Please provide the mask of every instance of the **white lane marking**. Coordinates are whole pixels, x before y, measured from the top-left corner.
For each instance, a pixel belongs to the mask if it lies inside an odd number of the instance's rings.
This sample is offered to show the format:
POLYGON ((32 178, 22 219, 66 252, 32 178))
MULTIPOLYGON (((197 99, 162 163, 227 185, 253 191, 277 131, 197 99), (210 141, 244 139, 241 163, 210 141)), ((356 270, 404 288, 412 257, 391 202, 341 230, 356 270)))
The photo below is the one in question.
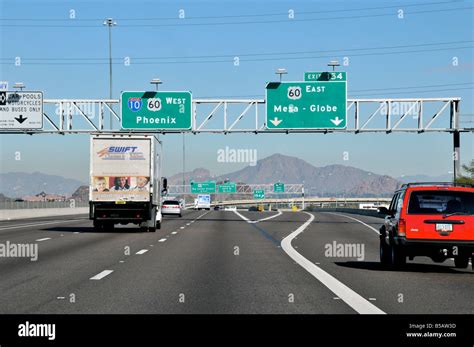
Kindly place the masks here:
POLYGON ((325 212, 323 213, 327 213, 331 214, 345 217, 356 221, 362 224, 370 229, 379 235, 380 235, 379 231, 373 227, 355 218, 342 214, 331 212, 325 212))
POLYGON ((188 226, 192 223, 187 223, 186 226, 188 226))
POLYGON ((318 280, 336 295, 357 312, 361 314, 385 314, 385 312, 381 310, 331 275, 305 258, 292 247, 291 242, 294 238, 296 236, 306 229, 314 219, 314 215, 306 212, 303 212, 310 216, 308 220, 296 230, 282 240, 281 244, 284 251, 295 261, 318 280))
POLYGON ((278 214, 273 215, 269 217, 264 218, 254 221, 251 220, 243 215, 237 211, 235 210, 236 211, 232 211, 236 214, 241 218, 247 222, 252 224, 257 223, 274 218, 282 214, 282 212, 280 211, 278 211, 278 214))
POLYGON ((369 301, 376 301, 376 298, 369 298, 369 301))
POLYGON ((186 227, 183 226, 181 227, 180 228, 180 229, 184 229, 186 227))
POLYGON ((112 270, 105 270, 96 275, 90 278, 90 280, 100 280, 105 277, 112 273, 114 271, 112 270))
POLYGON ((58 296, 57 299, 60 300, 64 300, 65 298, 66 297, 58 296))
POLYGON ((41 239, 34 240, 37 242, 40 242, 52 239, 50 238, 43 238, 41 239))
POLYGON ((149 251, 147 249, 143 249, 135 253, 138 255, 144 254, 145 253, 149 251))
POLYGON ((239 211, 234 210, 233 212, 245 221, 249 223, 251 223, 251 221, 246 217, 238 212, 239 211))
POLYGON ((74 222, 84 220, 88 220, 86 219, 75 219, 73 220, 66 220, 51 222, 37 223, 33 223, 18 225, 10 227, 0 227, 0 231, 4 230, 20 228, 27 227, 38 226, 52 224, 56 224, 74 222))
POLYGON ((260 219, 254 222, 256 223, 264 221, 280 216, 283 213, 280 211, 278 211, 278 214, 270 216, 271 217, 265 217, 267 218, 260 219))
POLYGON ((197 220, 201 218, 207 214, 211 212, 209 211, 206 212, 196 218, 195 220, 197 220))
POLYGON ((174 232, 172 232, 170 233, 174 235, 178 233, 176 231, 172 231, 174 232))
POLYGON ((158 241, 159 242, 165 242, 166 240, 166 238, 163 238, 158 241))
POLYGON ((124 261, 122 260, 120 260, 119 263, 124 263, 124 261))
POLYGON ((75 232, 72 234, 79 234, 79 232, 75 232))

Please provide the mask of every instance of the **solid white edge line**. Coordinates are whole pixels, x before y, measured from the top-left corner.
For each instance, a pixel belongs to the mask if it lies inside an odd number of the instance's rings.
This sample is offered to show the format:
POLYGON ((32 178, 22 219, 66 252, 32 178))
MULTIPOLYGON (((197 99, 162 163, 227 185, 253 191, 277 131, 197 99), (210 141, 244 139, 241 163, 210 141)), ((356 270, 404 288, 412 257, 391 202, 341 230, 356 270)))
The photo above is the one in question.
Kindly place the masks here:
POLYGON ((114 271, 112 270, 105 270, 96 275, 90 278, 90 280, 100 280, 105 277, 112 273, 114 271))
POLYGON ((340 298, 353 309, 360 314, 386 314, 384 312, 334 277, 305 258, 292 247, 291 242, 294 238, 306 229, 314 219, 314 215, 307 212, 303 212, 311 216, 308 220, 296 230, 282 240, 281 244, 283 249, 290 257, 330 290, 338 297, 340 298))
POLYGON ((321 212, 323 213, 327 213, 339 216, 342 216, 356 221, 362 224, 370 229, 379 235, 380 235, 379 231, 373 227, 357 219, 343 214, 331 212, 321 212))
POLYGON ((158 242, 164 242, 168 239, 165 238, 161 238, 163 239, 158 240, 158 242))
POLYGON ((135 253, 138 255, 144 254, 145 253, 149 251, 147 249, 143 249, 135 253))
POLYGON ((34 241, 36 242, 40 242, 52 239, 50 238, 41 238, 43 239, 38 239, 34 241))

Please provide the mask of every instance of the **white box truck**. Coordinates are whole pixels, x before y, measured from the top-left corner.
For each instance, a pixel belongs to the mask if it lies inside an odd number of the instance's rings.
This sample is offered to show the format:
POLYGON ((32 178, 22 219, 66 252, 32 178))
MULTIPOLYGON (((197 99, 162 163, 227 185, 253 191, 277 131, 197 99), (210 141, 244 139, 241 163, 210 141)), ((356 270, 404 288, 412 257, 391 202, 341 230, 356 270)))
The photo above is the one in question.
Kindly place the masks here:
POLYGON ((167 190, 167 180, 161 177, 160 157, 158 141, 153 135, 104 134, 91 136, 90 149, 90 177, 89 200, 90 209, 89 218, 93 220, 94 230, 101 231, 107 229, 113 230, 115 224, 124 224, 133 223, 138 225, 144 230, 153 232, 161 228, 162 217, 161 212, 161 194, 167 190))
POLYGON ((210 210, 211 204, 211 196, 208 194, 199 194, 196 200, 195 201, 195 209, 199 210, 202 209, 210 210))

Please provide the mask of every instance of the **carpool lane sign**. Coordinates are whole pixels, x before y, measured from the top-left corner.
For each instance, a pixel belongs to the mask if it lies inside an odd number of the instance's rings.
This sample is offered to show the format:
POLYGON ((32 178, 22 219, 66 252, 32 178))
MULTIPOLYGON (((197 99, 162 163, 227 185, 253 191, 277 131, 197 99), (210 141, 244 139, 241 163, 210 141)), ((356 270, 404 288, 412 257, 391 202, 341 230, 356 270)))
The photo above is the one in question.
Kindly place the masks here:
POLYGON ((31 129, 43 129, 43 93, 34 91, 0 91, 0 130, 31 129))
POLYGON ((139 129, 162 130, 187 130, 191 129, 192 119, 192 99, 191 92, 187 91, 164 91, 160 92, 150 91, 127 92, 121 93, 121 113, 122 123, 121 125, 123 129, 139 129))

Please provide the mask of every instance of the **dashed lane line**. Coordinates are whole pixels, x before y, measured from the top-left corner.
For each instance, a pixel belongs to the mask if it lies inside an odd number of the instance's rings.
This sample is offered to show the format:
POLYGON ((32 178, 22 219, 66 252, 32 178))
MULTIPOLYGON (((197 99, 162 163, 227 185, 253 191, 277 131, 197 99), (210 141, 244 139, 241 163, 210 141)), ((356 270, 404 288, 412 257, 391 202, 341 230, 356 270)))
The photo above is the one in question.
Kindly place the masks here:
POLYGON ((114 271, 112 270, 105 270, 96 275, 90 278, 90 280, 100 280, 109 275, 114 271))

